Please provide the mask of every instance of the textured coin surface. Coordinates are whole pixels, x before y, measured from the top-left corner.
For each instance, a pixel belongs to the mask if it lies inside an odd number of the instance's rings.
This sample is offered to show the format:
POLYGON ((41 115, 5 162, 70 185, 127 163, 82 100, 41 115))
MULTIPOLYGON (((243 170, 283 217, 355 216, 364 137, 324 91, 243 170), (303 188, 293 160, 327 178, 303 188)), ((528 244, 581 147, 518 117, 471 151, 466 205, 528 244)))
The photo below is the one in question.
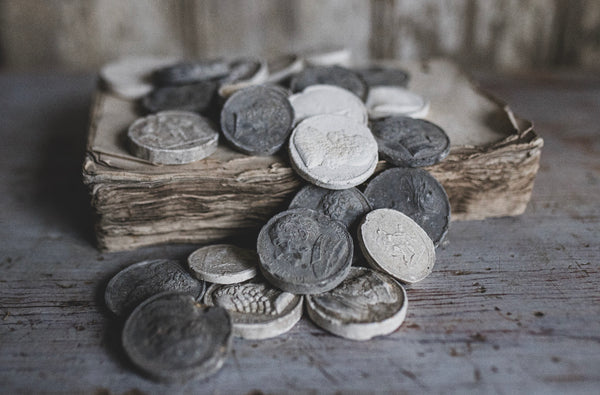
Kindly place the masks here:
POLYGON ((216 150, 218 142, 218 132, 213 127, 208 120, 195 113, 180 111, 163 111, 137 120, 129 127, 127 135, 131 149, 135 156, 156 164, 183 164, 200 160, 210 155, 216 150))
POLYGON ((290 54, 286 55, 282 55, 274 58, 267 61, 269 75, 266 81, 268 83, 278 83, 286 80, 293 75, 303 70, 304 66, 303 60, 297 55, 290 54))
POLYGON ((332 85, 341 87, 353 93, 362 100, 366 100, 368 92, 368 87, 365 81, 356 73, 343 67, 337 66, 328 67, 320 66, 307 68, 292 78, 290 85, 293 92, 299 92, 305 90, 308 86, 315 85, 332 85))
POLYGON ((288 100, 280 89, 264 85, 258 85, 245 88, 232 95, 225 104, 221 113, 221 125, 224 137, 236 148, 246 154, 257 155, 271 155, 280 149, 287 139, 290 133, 294 117, 294 111, 288 100))
POLYGON ((378 144, 380 156, 393 165, 401 167, 422 167, 432 165, 439 162, 447 156, 450 150, 450 140, 445 131, 435 124, 425 120, 399 116, 394 116, 373 120, 370 124, 371 130, 378 144))
POLYGON ((351 119, 340 115, 319 115, 304 120, 295 127, 289 140, 289 151, 292 166, 301 177, 314 184, 329 189, 346 189, 356 186, 368 179, 375 169, 378 158, 378 151, 377 144, 370 130, 366 125, 358 123, 351 119))
POLYGON ((217 372, 221 367, 230 349, 232 334, 232 325, 230 317, 226 310, 220 307, 203 307, 188 295, 176 293, 162 293, 145 301, 134 310, 125 323, 122 335, 122 341, 125 352, 137 367, 155 380, 167 382, 184 382, 193 378, 205 378, 217 372))
POLYGON ((218 244, 199 248, 188 257, 188 265, 193 274, 198 278, 212 283, 223 284, 229 284, 241 282, 255 277, 257 273, 258 255, 252 250, 245 249, 229 244, 218 244))
POLYGON ((142 98, 141 103, 145 110, 150 113, 169 110, 176 110, 196 112, 205 114, 210 110, 217 91, 217 83, 213 81, 203 81, 197 83, 188 85, 170 86, 161 87, 154 90, 142 98))
POLYGON ((325 330, 342 337, 357 340, 368 340, 375 336, 386 335, 395 331, 403 323, 407 310, 407 299, 405 290, 399 283, 385 274, 364 267, 352 267, 349 274, 342 283, 332 290, 321 294, 306 296, 307 312, 312 321, 325 330))
POLYGON ((370 118, 374 119, 396 115, 413 117, 414 118, 423 118, 429 113, 429 101, 419 95, 404 88, 398 87, 379 86, 369 90, 369 95, 366 104, 370 118))
POLYGON ((196 62, 183 62, 156 70, 152 75, 154 82, 158 85, 170 85, 187 84, 219 78, 227 76, 230 71, 230 67, 229 63, 223 60, 208 60, 196 62))
POLYGON ((358 238, 360 246, 367 261, 373 268, 383 271, 404 282, 411 283, 421 281, 431 273, 435 262, 435 249, 433 243, 425 231, 414 221, 406 215, 396 210, 390 209, 376 209, 367 214, 359 226, 358 238))
POLYGON ((446 192, 439 182, 425 170, 412 168, 393 168, 384 171, 371 180, 365 189, 364 194, 374 209, 383 208, 390 208, 400 211, 411 218, 424 229, 437 247, 445 236, 448 230, 450 219, 450 204, 446 192))
POLYGON ((220 80, 220 86, 218 92, 221 97, 227 98, 239 90, 250 86, 265 83, 269 77, 268 65, 266 61, 254 59, 239 59, 231 62, 231 69, 228 75, 224 78, 220 80))
POLYGON ((205 290, 205 283, 194 278, 175 260, 157 259, 139 262, 131 265, 116 274, 108 283, 105 292, 105 302, 109 310, 118 315, 127 314, 143 301, 154 295, 167 291, 175 291, 188 294, 197 299, 201 298, 205 290))
POLYGON ((341 223, 332 220, 323 214, 303 207, 282 212, 271 218, 258 234, 257 249, 260 259, 260 269, 267 280, 276 287, 288 292, 300 294, 307 294, 324 292, 335 287, 346 277, 352 261, 353 251, 353 242, 349 233, 341 223))
POLYGON ((374 66, 356 70, 358 74, 362 77, 369 86, 371 88, 378 86, 393 86, 406 87, 409 80, 409 74, 402 70, 395 68, 391 68, 379 66, 374 66))
POLYGON ((253 279, 243 283, 225 285, 213 284, 207 291, 204 301, 206 305, 211 306, 215 305, 225 308, 231 316, 234 335, 240 337, 248 339, 264 339, 274 337, 289 331, 300 319, 302 314, 303 297, 279 290, 262 280, 253 279))

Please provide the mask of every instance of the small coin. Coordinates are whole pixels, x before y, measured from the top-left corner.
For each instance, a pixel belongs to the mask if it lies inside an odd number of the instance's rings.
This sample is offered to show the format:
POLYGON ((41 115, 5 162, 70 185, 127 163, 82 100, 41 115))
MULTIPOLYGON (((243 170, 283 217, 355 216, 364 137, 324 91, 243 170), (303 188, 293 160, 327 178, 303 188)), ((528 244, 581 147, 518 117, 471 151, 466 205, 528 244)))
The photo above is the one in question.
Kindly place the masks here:
POLYGON ((105 302, 109 310, 118 315, 124 315, 130 312, 139 304, 151 296, 167 291, 175 291, 188 294, 197 299, 201 298, 205 290, 205 283, 194 278, 175 260, 157 259, 139 262, 129 266, 118 273, 109 281, 105 291, 105 302))
POLYGON ((231 63, 231 69, 228 75, 224 78, 220 80, 220 86, 218 92, 222 98, 227 98, 239 90, 251 86, 261 84, 266 82, 269 76, 268 65, 266 61, 251 59, 239 59, 231 63))
POLYGON ((294 111, 287 98, 280 89, 264 85, 259 85, 244 88, 232 95, 225 104, 221 113, 221 125, 224 137, 237 149, 247 154, 256 155, 270 155, 278 151, 286 141, 290 133, 294 117, 294 111))
POLYGON ((359 123, 367 124, 368 120, 368 115, 367 110, 363 102, 356 95, 345 89, 331 85, 312 85, 288 98, 294 110, 295 115, 294 124, 297 124, 303 120, 313 116, 326 114, 337 115, 342 115, 350 118, 359 123))
POLYGON ((143 97, 141 101, 142 105, 147 112, 152 113, 169 110, 176 110, 196 112, 206 115, 211 109, 217 90, 217 83, 213 81, 203 81, 189 85, 167 86, 158 88, 143 97))
POLYGON ((216 60, 210 60, 194 62, 183 62, 156 70, 152 76, 154 82, 160 86, 168 85, 191 84, 196 82, 209 80, 224 77, 230 72, 230 67, 229 63, 223 60, 218 59, 216 60))
POLYGON ((304 208, 298 208, 279 213, 268 221, 258 234, 257 249, 260 259, 259 267, 267 280, 276 287, 288 292, 300 294, 308 294, 324 292, 335 287, 346 277, 352 261, 353 251, 353 242, 349 233, 341 223, 332 220, 323 214, 304 208))
POLYGON ((397 115, 402 116, 409 116, 415 118, 422 118, 428 115, 429 109, 429 101, 419 95, 404 88, 398 87, 380 86, 369 89, 369 95, 366 104, 369 113, 369 117, 373 119, 397 115))
POLYGON ((228 244, 218 244, 200 248, 193 252, 188 258, 188 265, 193 274, 198 278, 212 283, 223 284, 231 284, 245 281, 256 276, 257 272, 258 257, 255 251, 241 248, 228 244))
POLYGON ((178 293, 161 293, 145 301, 134 310, 125 323, 122 335, 122 342, 125 352, 136 366, 153 379, 164 382, 184 382, 193 378, 205 378, 217 372, 222 366, 231 346, 232 328, 231 320, 226 310, 220 307, 205 307, 196 302, 191 296, 178 293))
POLYGON ((362 267, 352 267, 349 274, 342 283, 332 290, 318 295, 306 295, 307 312, 312 321, 322 328, 338 336, 355 340, 367 340, 377 336, 390 334, 400 327, 406 315, 407 309, 407 297, 404 288, 394 280, 385 274, 362 267))
POLYGON ((325 46, 320 48, 306 51, 301 54, 307 65, 312 66, 336 66, 334 65, 349 67, 352 62, 352 51, 348 48, 341 46, 325 46))
POLYGON ((312 85, 334 85, 348 90, 358 96, 362 101, 366 100, 368 92, 368 87, 366 83, 358 74, 351 70, 338 66, 325 67, 325 66, 307 68, 292 78, 290 85, 293 92, 300 92, 312 85))
POLYGON ((303 60, 297 55, 290 54, 286 55, 281 55, 267 61, 269 75, 265 83, 279 83, 286 80, 293 75, 303 70, 304 66, 303 60))
POLYGON ((409 74, 401 69, 378 66, 373 66, 356 70, 357 73, 363 78, 370 88, 381 86, 396 86, 405 88, 408 84, 409 78, 409 74))
POLYGON ((448 230, 450 219, 450 206, 446 192, 439 182, 425 170, 412 168, 393 168, 384 171, 371 180, 365 189, 364 194, 374 209, 389 208, 397 210, 407 215, 426 231, 436 247, 440 244, 448 230))
POLYGON ((369 128, 363 124, 359 124, 350 118, 338 115, 319 115, 307 119, 298 124, 293 131, 289 143, 289 151, 292 166, 301 177, 314 184, 329 189, 346 189, 358 185, 368 179, 375 169, 378 159, 377 144, 369 128))
POLYGON ((399 116, 394 116, 373 120, 370 125, 371 130, 378 144, 380 156, 393 165, 401 167, 422 167, 432 165, 439 162, 449 154, 450 148, 450 140, 445 131, 435 124, 425 120, 399 116))
POLYGON ((218 131, 214 129, 208 120, 195 113, 180 111, 165 111, 137 119, 129 128, 127 135, 131 150, 135 156, 155 164, 183 164, 200 160, 210 155, 216 150, 218 142, 218 131))
POLYGON ((243 283, 224 285, 213 284, 207 291, 204 301, 209 307, 215 305, 225 308, 229 313, 232 319, 234 336, 250 339, 264 339, 274 337, 289 331, 300 319, 302 314, 303 297, 279 290, 274 288, 263 280, 254 279, 243 283))

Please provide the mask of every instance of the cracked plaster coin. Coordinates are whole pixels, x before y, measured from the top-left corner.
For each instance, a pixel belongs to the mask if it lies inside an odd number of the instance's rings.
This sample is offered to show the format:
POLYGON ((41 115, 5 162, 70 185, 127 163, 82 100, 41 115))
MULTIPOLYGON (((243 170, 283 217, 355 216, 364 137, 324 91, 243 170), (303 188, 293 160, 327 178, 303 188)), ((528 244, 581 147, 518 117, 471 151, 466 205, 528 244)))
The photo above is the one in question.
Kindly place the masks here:
POLYGON ((331 66, 329 67, 321 66, 307 68, 293 77, 290 83, 290 87, 293 92, 297 92, 304 91, 308 86, 317 85, 334 85, 345 89, 351 92, 364 101, 367 97, 368 91, 368 87, 364 80, 355 72, 346 68, 338 66, 331 66))
POLYGON ((428 115, 430 105, 428 100, 421 96, 404 88, 389 86, 378 86, 369 90, 369 95, 366 104, 370 118, 373 119, 397 115, 402 116, 407 116, 415 118, 423 118, 428 115))
POLYGON ((217 244, 200 248, 193 252, 188 258, 188 265, 192 273, 199 279, 213 283, 222 284, 229 284, 241 282, 248 280, 256 276, 257 272, 258 257, 255 251, 241 248, 228 244, 217 244))

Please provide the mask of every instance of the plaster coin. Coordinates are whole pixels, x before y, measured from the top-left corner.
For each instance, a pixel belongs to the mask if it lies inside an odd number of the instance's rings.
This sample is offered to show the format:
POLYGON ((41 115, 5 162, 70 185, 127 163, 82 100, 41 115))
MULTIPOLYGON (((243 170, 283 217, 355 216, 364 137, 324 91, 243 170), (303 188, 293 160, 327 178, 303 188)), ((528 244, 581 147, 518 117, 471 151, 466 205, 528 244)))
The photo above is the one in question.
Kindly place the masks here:
POLYGON ((302 317, 303 297, 276 289, 262 280, 253 279, 243 283, 224 285, 213 284, 207 291, 204 302, 208 306, 216 305, 224 308, 228 311, 232 319, 234 336, 250 339, 264 339, 274 337, 289 331, 302 317))
POLYGON ((374 209, 383 208, 389 208, 397 210, 407 215, 423 228, 436 246, 440 244, 448 230, 450 219, 450 204, 445 190, 436 179, 423 169, 405 168, 393 168, 384 171, 371 180, 365 189, 364 194, 374 209))
POLYGON ((289 86, 293 92, 300 92, 312 85, 334 85, 348 90, 353 93, 362 100, 366 100, 368 92, 368 87, 366 83, 358 74, 351 70, 338 66, 326 67, 323 66, 311 67, 305 69, 293 77, 289 86))
POLYGON ((408 303, 405 290, 399 283, 385 274, 362 267, 352 267, 346 279, 333 290, 316 295, 307 295, 306 300, 308 314, 312 321, 322 328, 338 336, 355 340, 367 340, 373 337, 390 334, 400 327, 406 315, 408 303))
POLYGON ((294 111, 288 100, 280 89, 264 85, 258 85, 245 88, 232 95, 224 105, 221 114, 221 127, 225 138, 236 148, 245 153, 253 155, 270 155, 278 151, 283 145, 290 134, 294 116, 294 111))
POLYGON ((365 81, 369 86, 371 88, 379 86, 396 86, 405 88, 408 85, 409 77, 408 73, 400 69, 378 66, 369 67, 356 70, 356 71, 365 81))
POLYGON ((358 238, 360 246, 367 261, 373 268, 381 270, 406 283, 414 283, 422 280, 431 273, 435 262, 435 249, 433 243, 425 231, 413 220, 399 211, 391 209, 376 209, 367 214, 359 226, 358 238))
POLYGON ((205 114, 209 112, 214 101, 217 89, 217 83, 212 81, 204 81, 193 84, 174 86, 167 86, 158 88, 143 97, 141 101, 142 105, 147 112, 152 113, 169 110, 177 110, 195 112, 205 114))
POLYGON ((205 283, 194 278, 175 260, 157 259, 139 262, 131 265, 117 273, 108 283, 105 292, 105 301, 107 308, 117 315, 124 315, 130 312, 139 304, 151 296, 167 291, 175 291, 192 295, 195 299, 199 299, 203 296, 205 289, 205 283))
POLYGON ((388 162, 398 167, 422 167, 432 165, 439 162, 449 154, 450 148, 450 141, 443 129, 433 123, 425 120, 399 116, 394 116, 373 120, 370 124, 371 130, 378 144, 380 156, 388 162))
POLYGON ((231 62, 231 69, 228 75, 224 78, 220 80, 220 86, 218 92, 222 98, 227 98, 239 90, 250 86, 265 83, 269 77, 268 65, 266 61, 251 59, 239 59, 231 62))
POLYGON ((255 251, 241 248, 233 245, 225 244, 218 244, 200 248, 193 252, 188 258, 188 265, 193 274, 198 278, 212 283, 227 284, 242 282, 256 276, 257 272, 258 257, 255 251))
POLYGON ((358 123, 349 118, 338 115, 319 115, 307 119, 298 124, 293 131, 289 143, 289 151, 292 166, 301 177, 314 184, 329 189, 346 189, 358 185, 370 177, 374 171, 378 160, 377 144, 368 127, 358 123))
POLYGON ((297 55, 290 54, 286 55, 282 55, 274 58, 267 61, 269 75, 266 81, 268 83, 279 83, 286 80, 293 75, 303 70, 304 66, 304 61, 297 55))
POLYGON ((415 118, 423 118, 428 114, 429 108, 429 101, 419 95, 404 88, 398 87, 380 86, 369 89, 369 95, 366 104, 369 113, 369 117, 373 119, 396 115, 405 116, 409 116, 415 118))
POLYGON ((183 62, 156 70, 152 76, 154 82, 158 85, 168 85, 191 84, 196 82, 209 80, 224 77, 230 72, 230 67, 229 63, 223 60, 218 59, 216 60, 208 60, 192 62, 183 62))
POLYGON ((324 292, 335 287, 346 277, 352 261, 353 251, 353 242, 351 236, 342 224, 329 218, 323 214, 303 207, 282 212, 271 218, 258 234, 257 249, 260 259, 259 267, 267 280, 276 287, 288 292, 300 294, 307 294, 324 292))
POLYGON ((323 47, 319 49, 306 51, 302 55, 307 65, 312 66, 336 66, 334 65, 349 67, 352 62, 352 52, 350 49, 340 46, 332 46, 328 47, 323 47))
POLYGON ((128 318, 123 329, 122 338, 123 347, 130 360, 141 370, 153 379, 164 382, 177 382, 182 383, 193 378, 205 378, 217 372, 221 367, 230 350, 232 333, 231 319, 225 309, 218 307, 205 307, 195 301, 191 296, 178 293, 162 293, 147 300, 137 307, 128 318))
POLYGON ((213 127, 208 120, 195 113, 180 111, 164 111, 138 119, 132 123, 128 130, 127 135, 130 147, 135 156, 156 164, 182 164, 200 160, 210 155, 216 150, 218 142, 218 132, 213 127))
POLYGON ((363 102, 353 93, 345 89, 331 85, 311 85, 301 92, 290 96, 289 100, 294 110, 295 115, 294 124, 297 124, 303 120, 313 116, 326 114, 337 115, 342 115, 350 118, 359 123, 367 124, 368 120, 368 115, 367 110, 363 102))

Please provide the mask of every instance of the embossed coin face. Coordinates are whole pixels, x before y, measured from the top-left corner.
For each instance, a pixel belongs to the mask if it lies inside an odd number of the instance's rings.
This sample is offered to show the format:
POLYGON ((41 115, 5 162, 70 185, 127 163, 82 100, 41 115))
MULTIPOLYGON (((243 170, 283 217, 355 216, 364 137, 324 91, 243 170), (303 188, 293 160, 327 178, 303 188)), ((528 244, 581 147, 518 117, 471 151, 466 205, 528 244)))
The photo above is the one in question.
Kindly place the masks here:
POLYGON ((277 336, 288 331, 298 322, 302 315, 303 297, 279 290, 262 280, 253 279, 243 283, 224 285, 215 284, 208 288, 204 301, 207 306, 215 305, 225 308, 231 316, 234 335, 240 337, 248 339, 264 339, 277 336))
POLYGON ((156 70, 152 75, 154 82, 158 85, 168 85, 191 84, 196 82, 209 80, 226 76, 230 71, 230 67, 229 63, 223 60, 205 60, 207 61, 189 62, 183 62, 156 70))
POLYGON ((253 155, 270 155, 278 151, 285 142, 290 133, 294 117, 294 112, 288 100, 279 88, 259 85, 245 88, 237 92, 229 98, 225 104, 221 113, 221 125, 225 138, 236 148, 245 153, 253 155))
POLYGON ((390 209, 376 209, 367 214, 359 226, 358 238, 360 246, 367 261, 373 268, 381 270, 406 283, 414 283, 422 280, 431 273, 435 262, 435 248, 427 233, 414 221, 407 216, 396 210, 390 209))
POLYGON ((319 115, 307 119, 298 124, 293 131, 289 143, 289 151, 292 166, 301 177, 314 184, 329 189, 347 189, 360 184, 367 179, 374 171, 378 159, 377 144, 368 127, 342 115, 319 115))
POLYGON ((203 307, 188 295, 176 293, 163 293, 150 298, 137 307, 128 318, 123 329, 122 342, 125 351, 133 363, 141 370, 155 380, 166 382, 184 382, 193 378, 205 378, 217 372, 221 367, 230 349, 232 330, 231 320, 226 310, 220 307, 203 307))
POLYGON ((342 337, 357 340, 368 340, 375 336, 386 335, 395 331, 403 323, 407 309, 407 299, 405 291, 401 285, 385 274, 362 267, 352 267, 346 279, 333 290, 316 295, 307 295, 306 300, 308 313, 312 321, 325 330, 342 337))
POLYGON ((436 179, 423 169, 405 168, 393 168, 384 171, 369 182, 365 190, 364 194, 374 209, 383 208, 391 208, 406 214, 425 230, 437 247, 445 236, 448 230, 450 219, 450 205, 446 192, 436 179))
POLYGON ((366 104, 370 118, 373 119, 397 115, 402 116, 407 116, 415 118, 423 118, 429 113, 429 101, 417 94, 406 89, 399 87, 380 86, 369 89, 369 95, 366 104))
POLYGON ((200 299, 204 293, 205 283, 194 278, 176 261, 163 259, 144 261, 131 265, 118 273, 109 281, 105 291, 105 302, 109 310, 118 315, 124 315, 130 312, 143 301, 154 295, 167 291, 175 291, 191 295, 195 299, 200 299))
POLYGON ((218 132, 212 126, 208 120, 195 113, 180 111, 165 111, 137 119, 129 128, 127 135, 131 150, 135 156, 156 164, 184 164, 202 159, 210 155, 216 150, 218 142, 218 132))
POLYGON ((367 124, 368 120, 367 110, 364 104, 356 95, 345 89, 331 85, 311 85, 304 90, 289 97, 289 101, 294 109, 295 117, 294 123, 296 124, 303 120, 313 116, 325 114, 338 115, 342 115, 350 118, 359 123, 367 124))
POLYGON ((378 86, 392 86, 405 87, 408 85, 409 77, 408 73, 402 70, 395 68, 391 68, 379 66, 373 66, 356 70, 356 71, 365 81, 369 86, 371 88, 378 86))
POLYGON ((216 94, 217 88, 217 83, 212 81, 204 81, 193 84, 177 86, 169 86, 155 89, 150 93, 142 98, 141 104, 147 112, 152 113, 168 110, 178 110, 195 112, 206 114, 210 109, 216 94))
POLYGON ((323 214, 303 207, 282 212, 270 219, 266 225, 260 230, 257 243, 257 249, 260 259, 260 269, 267 280, 276 287, 288 292, 300 294, 308 294, 324 292, 335 287, 345 278, 351 265, 353 252, 353 242, 351 236, 342 224, 329 218, 323 214))
POLYGON ((432 165, 439 162, 448 155, 450 148, 450 140, 444 130, 429 121, 407 117, 396 116, 373 120, 370 125, 371 130, 378 144, 380 156, 393 165, 401 167, 420 167, 432 165))
POLYGON ((258 256, 253 250, 243 249, 233 245, 225 244, 218 244, 200 248, 192 253, 188 258, 188 265, 193 274, 199 279, 218 284, 229 284, 241 282, 255 277, 257 273, 258 256))
POLYGON ((356 73, 343 67, 337 66, 327 67, 323 66, 307 68, 292 78, 290 85, 293 92, 300 92, 312 85, 332 85, 341 87, 353 93, 362 100, 366 100, 368 92, 368 87, 364 80, 356 73))

